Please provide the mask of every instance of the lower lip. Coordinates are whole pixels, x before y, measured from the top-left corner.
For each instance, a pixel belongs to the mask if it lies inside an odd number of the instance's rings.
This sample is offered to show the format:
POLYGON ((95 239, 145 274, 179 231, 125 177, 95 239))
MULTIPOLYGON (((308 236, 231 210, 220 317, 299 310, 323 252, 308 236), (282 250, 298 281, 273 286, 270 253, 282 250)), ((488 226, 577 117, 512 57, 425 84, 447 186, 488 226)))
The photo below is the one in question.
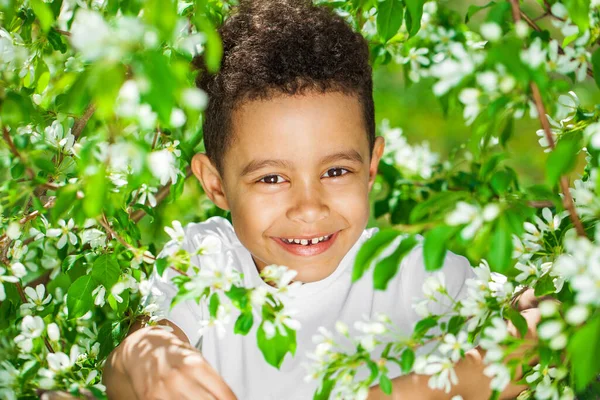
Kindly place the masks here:
POLYGON ((326 241, 319 242, 316 244, 312 245, 290 244, 285 242, 279 238, 274 238, 274 240, 282 246, 286 250, 291 253, 295 255, 307 257, 314 256, 322 253, 329 249, 337 238, 339 231, 332 235, 330 239, 326 241))

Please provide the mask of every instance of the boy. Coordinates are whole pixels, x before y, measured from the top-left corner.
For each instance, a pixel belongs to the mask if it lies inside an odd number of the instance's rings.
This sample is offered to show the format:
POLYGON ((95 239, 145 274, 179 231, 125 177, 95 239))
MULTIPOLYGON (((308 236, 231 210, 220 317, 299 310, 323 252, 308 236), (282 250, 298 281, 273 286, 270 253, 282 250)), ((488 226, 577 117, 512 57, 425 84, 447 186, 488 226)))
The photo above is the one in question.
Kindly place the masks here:
MULTIPOLYGON (((295 279, 302 283, 285 307, 296 309, 301 328, 298 332, 296 357, 286 357, 280 371, 267 364, 256 345, 255 324, 248 336, 235 335, 230 325, 222 341, 211 328, 199 335, 200 322, 208 316, 206 308, 189 300, 167 311, 176 290, 169 282, 174 271, 167 269, 163 277, 153 275, 152 284, 163 296, 161 306, 168 316, 160 323, 172 327, 173 333, 137 324, 119 347, 110 356, 103 375, 110 399, 311 399, 318 382, 304 383, 306 352, 314 350, 310 339, 320 325, 332 330, 337 319, 351 325, 365 315, 385 313, 408 334, 419 318, 410 305, 422 295, 421 288, 426 277, 420 245, 404 258, 401 267, 384 292, 374 292, 371 273, 352 285, 350 279, 355 252, 377 229, 365 229, 370 211, 368 198, 384 148, 383 138, 375 136, 371 70, 368 48, 363 38, 326 8, 313 6, 309 1, 254 1, 242 2, 240 10, 220 27, 224 50, 222 68, 217 75, 200 74, 197 84, 210 95, 204 123, 206 154, 196 154, 191 167, 209 198, 220 208, 231 211, 232 225, 222 217, 186 226, 184 247, 192 252, 205 237, 217 238, 219 251, 208 255, 218 265, 229 263, 242 272, 247 286, 271 288, 260 278, 259 271, 269 264, 284 265, 297 272, 295 279)), ((481 355, 477 353, 457 366, 460 382, 454 394, 489 397, 489 379, 482 374, 481 355)), ((461 298, 464 280, 474 275, 467 259, 448 252, 443 269, 450 295, 461 298)), ((447 395, 427 389, 427 376, 412 375, 394 379, 394 396, 405 398, 442 398, 447 395)), ((374 399, 384 395, 375 386, 368 397, 374 399)), ((430 310, 440 314, 448 304, 439 303, 430 310)), ((521 389, 510 385, 504 395, 515 395, 521 389)))

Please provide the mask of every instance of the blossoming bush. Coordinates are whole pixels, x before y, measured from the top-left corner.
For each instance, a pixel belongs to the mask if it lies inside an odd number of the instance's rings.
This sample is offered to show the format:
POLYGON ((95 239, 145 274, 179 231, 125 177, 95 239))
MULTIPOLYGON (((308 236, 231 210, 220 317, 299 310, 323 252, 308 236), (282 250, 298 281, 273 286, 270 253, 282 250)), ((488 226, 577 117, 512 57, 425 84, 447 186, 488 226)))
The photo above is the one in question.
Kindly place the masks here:
MULTIPOLYGON (((577 82, 600 83, 600 50, 593 49, 600 36, 600 3, 596 0, 542 0, 521 5, 518 0, 499 0, 471 6, 461 15, 441 3, 418 0, 320 1, 344 17, 369 40, 374 68, 391 63, 401 64, 408 82, 425 81, 446 111, 461 110, 472 138, 444 161, 424 144, 409 144, 400 129, 383 120, 378 126, 387 143, 387 153, 381 163, 373 209, 381 230, 359 250, 353 272, 354 281, 373 272, 375 288, 384 290, 409 250, 422 241, 427 271, 438 271, 448 249, 470 258, 477 277, 467 281, 468 297, 455 302, 445 289, 443 274, 434 272, 422 288, 428 299, 412 305, 423 318, 409 335, 398 330, 384 314, 355 323, 356 337, 340 322, 333 333, 323 328, 317 334, 306 377, 321 382, 316 398, 365 398, 369 386, 377 382, 385 392, 391 391, 390 366, 430 376, 429 386, 448 391, 458 380, 452 366, 473 346, 482 346, 495 397, 521 367, 527 389, 520 398, 556 399, 595 398, 600 392, 600 250, 600 201, 597 194, 600 139, 599 105, 581 103, 572 89, 577 82), (536 134, 541 147, 529 151, 548 153, 544 181, 525 187, 509 164, 508 142, 536 134), (518 296, 531 287, 540 299, 539 341, 524 339, 528 324, 516 308, 518 296), (516 119, 539 119, 539 132, 514 132, 516 119), (530 349, 519 358, 505 358, 527 341, 530 349), (450 304, 443 315, 431 314, 436 301, 450 304), (519 331, 512 336, 507 320, 519 331), (584 156, 585 170, 576 169, 584 156)), ((232 266, 208 265, 188 270, 193 254, 219 251, 217 243, 202 240, 192 254, 182 247, 182 225, 175 220, 164 228, 171 239, 161 250, 143 243, 138 223, 142 218, 162 221, 155 210, 159 203, 178 201, 189 173, 188 162, 195 152, 203 150, 201 124, 206 95, 194 87, 191 58, 202 53, 210 70, 218 70, 222 49, 215 29, 236 2, 208 0, 0 1, 0 164, 0 398, 30 398, 51 389, 105 399, 101 376, 103 362, 138 317, 147 315, 151 324, 161 318, 156 305, 142 300, 150 291, 147 279, 153 269, 174 271, 179 293, 174 300, 193 299, 208 303, 211 315, 201 328, 245 334, 258 323, 257 345, 270 365, 279 366, 287 353, 296 353, 295 331, 302 328, 283 304, 295 273, 281 266, 269 266, 261 274, 280 288, 275 294, 244 286, 232 266)), ((200 216, 223 215, 215 207, 202 208, 200 216)))

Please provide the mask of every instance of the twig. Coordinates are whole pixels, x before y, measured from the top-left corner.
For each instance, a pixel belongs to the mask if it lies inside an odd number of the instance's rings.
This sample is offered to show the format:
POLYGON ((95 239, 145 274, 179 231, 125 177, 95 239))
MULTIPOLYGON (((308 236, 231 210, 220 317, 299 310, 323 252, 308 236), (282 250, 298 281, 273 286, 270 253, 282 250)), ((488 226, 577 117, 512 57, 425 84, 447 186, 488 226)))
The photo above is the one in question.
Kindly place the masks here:
POLYGON ((69 37, 71 36, 71 33, 70 32, 59 29, 54 28, 54 29, 56 32, 61 34, 62 35, 69 37))
POLYGON ((546 207, 550 208, 554 206, 554 203, 551 201, 547 201, 543 200, 539 201, 537 200, 533 200, 535 201, 530 201, 527 203, 529 207, 536 208, 546 208, 546 207))
MULTIPOLYGON (((579 236, 587 237, 583 226, 576 212, 574 202, 569 189, 569 182, 567 176, 562 176, 560 180, 561 191, 563 192, 563 203, 565 207, 569 212, 570 218, 579 236)), ((554 151, 555 145, 548 119, 546 115, 545 107, 538 87, 535 82, 531 82, 530 85, 535 105, 538 112, 538 116, 550 148, 554 151)), ((521 19, 521 9, 520 11, 518 0, 510 0, 513 18, 515 22, 519 22, 521 19)))
POLYGON ((105 214, 103 213, 101 217, 98 221, 112 238, 116 239, 120 243, 125 247, 130 250, 135 250, 135 249, 132 245, 127 242, 122 238, 113 230, 108 221, 105 214))
POLYGON ((92 116, 96 110, 96 106, 94 104, 90 104, 85 111, 81 118, 77 119, 74 124, 72 129, 72 133, 76 140, 78 139, 85 127, 87 123, 92 116))

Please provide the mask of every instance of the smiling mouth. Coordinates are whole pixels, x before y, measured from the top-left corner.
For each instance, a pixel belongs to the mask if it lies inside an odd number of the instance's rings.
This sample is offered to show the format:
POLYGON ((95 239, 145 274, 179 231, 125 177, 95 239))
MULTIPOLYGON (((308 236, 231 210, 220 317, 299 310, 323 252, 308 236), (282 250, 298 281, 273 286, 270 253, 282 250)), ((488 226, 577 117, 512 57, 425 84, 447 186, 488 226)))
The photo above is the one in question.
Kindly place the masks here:
POLYGON ((328 250, 333 245, 337 238, 340 231, 336 231, 335 233, 327 235, 301 238, 282 238, 284 237, 273 238, 280 246, 290 253, 299 256, 308 257, 320 254, 328 250))
POLYGON ((308 246, 315 245, 321 242, 325 242, 329 240, 330 240, 333 235, 334 234, 329 234, 331 235, 327 235, 318 237, 298 239, 290 238, 280 238, 282 241, 288 244, 298 244, 304 246, 308 246))

